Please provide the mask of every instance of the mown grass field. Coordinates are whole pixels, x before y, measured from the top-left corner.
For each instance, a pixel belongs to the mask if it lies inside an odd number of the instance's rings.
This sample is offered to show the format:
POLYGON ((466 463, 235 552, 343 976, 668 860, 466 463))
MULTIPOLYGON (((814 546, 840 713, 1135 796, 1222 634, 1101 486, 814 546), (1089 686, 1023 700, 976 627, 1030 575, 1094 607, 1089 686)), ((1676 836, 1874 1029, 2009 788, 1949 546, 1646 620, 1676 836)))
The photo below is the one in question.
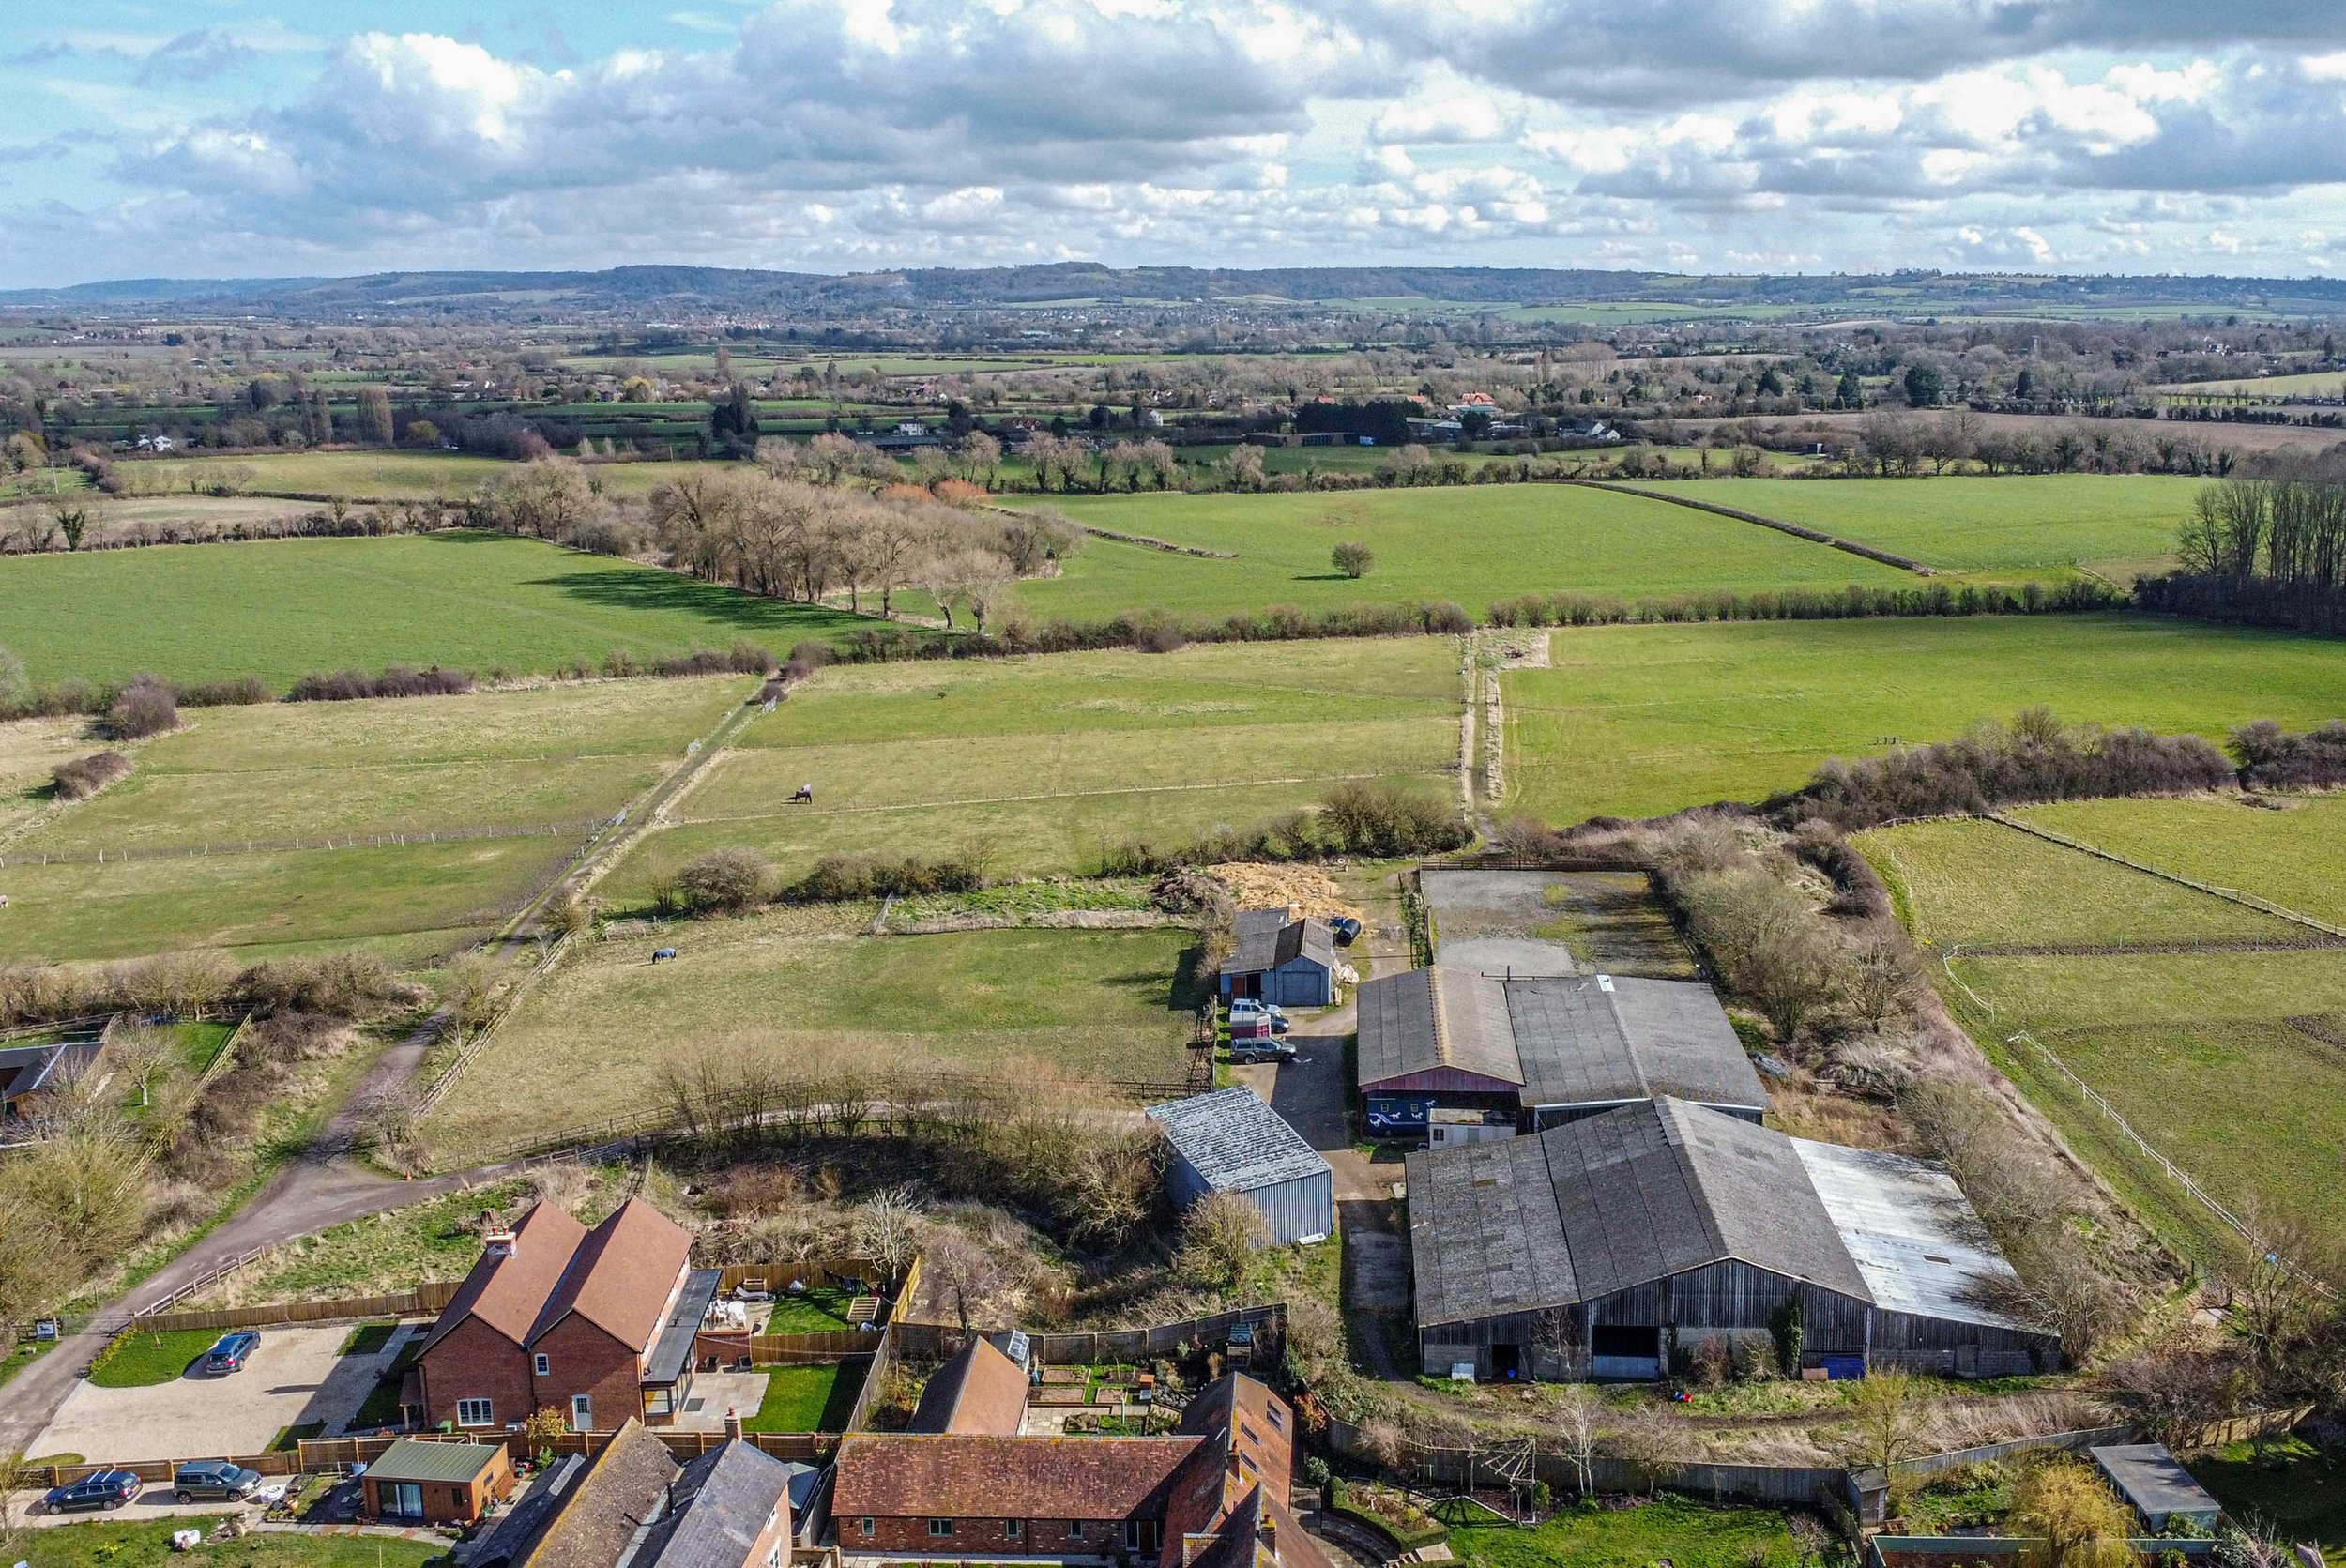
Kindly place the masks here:
POLYGON ((184 730, 131 746, 133 776, 84 802, 36 805, 40 820, 8 845, 0 874, 0 958, 99 959, 193 945, 247 948, 392 937, 409 957, 440 951, 496 921, 577 845, 586 821, 608 816, 660 780, 754 688, 748 677, 598 682, 448 697, 190 709, 184 730), (244 843, 541 825, 572 829, 557 835, 234 853, 244 843), (221 853, 38 863, 44 853, 80 857, 205 846, 221 853))
POLYGON ((2219 742, 2231 727, 2265 716, 2296 729, 2333 716, 2346 689, 2346 643, 2133 617, 2054 617, 1633 626, 1560 631, 1551 635, 1552 667, 1506 674, 1508 808, 1567 825, 1598 814, 1639 817, 1722 799, 1756 800, 1803 783, 1820 763, 1955 736, 1972 723, 2044 704, 2064 718, 2201 734, 2219 742))
POLYGON ((754 847, 793 874, 828 852, 936 853, 982 845, 996 875, 1095 871, 1104 845, 1143 835, 1174 845, 1219 828, 1247 829, 1316 800, 1343 777, 1409 777, 1446 799, 1454 795, 1461 690, 1455 640, 1420 637, 1333 642, 1196 646, 1164 656, 1120 651, 999 661, 829 668, 748 728, 667 814, 678 825, 651 834, 608 884, 615 897, 639 896, 653 877, 721 845, 754 847), (787 803, 799 784, 815 787, 813 806, 787 803))
POLYGON ((1944 569, 1996 577, 2059 580, 2078 564, 2120 581, 2171 565, 2176 533, 2205 480, 2170 476, 2037 475, 1786 481, 1762 479, 1717 479, 1669 484, 1665 491, 1812 527, 1944 569))
MULTIPOLYGON (((24 1531, 15 1549, 31 1568, 158 1568, 179 1560, 170 1539, 174 1530, 198 1526, 209 1531, 215 1520, 239 1511, 229 1509, 221 1514, 161 1518, 129 1523, 94 1522, 24 1531)), ((412 1540, 389 1536, 331 1535, 302 1531, 254 1533, 204 1548, 205 1560, 231 1568, 418 1568, 443 1554, 443 1543, 435 1539, 412 1540)))
POLYGON ((0 639, 23 658, 35 680, 121 678, 145 670, 180 680, 258 675, 282 690, 302 672, 379 667, 392 662, 543 674, 579 657, 598 662, 616 647, 647 657, 752 638, 785 652, 793 642, 864 623, 844 612, 762 599, 644 566, 510 537, 451 531, 423 536, 236 543, 0 558, 0 639))
MULTIPOLYGON (((1892 883, 1902 913, 1924 936, 1979 945, 2209 944, 2196 951, 1947 956, 1934 971, 1946 998, 1984 1047, 2052 1116, 2078 1149, 2175 1245, 2212 1267, 2233 1262, 2241 1245, 2233 1232, 2124 1138, 2032 1041, 2110 1101, 2134 1129, 2230 1207, 2257 1224, 2295 1224, 2333 1237, 2346 1232, 2346 1198, 2331 1177, 2346 1154, 2346 1124, 2335 1112, 2346 1091, 2346 948, 2223 951, 2240 938, 2313 942, 2318 934, 1991 823, 1926 823, 1862 835, 1860 845, 1892 883)), ((2325 849, 2331 823, 2304 810, 2276 813, 2196 801, 2126 802, 2139 838, 2149 845, 2188 841, 2200 814, 2227 808, 2251 822, 2239 840, 2261 860, 2285 860, 2294 847, 2316 857, 2325 849)))
POLYGON ((1595 1568, 1647 1568, 1662 1560, 1687 1568, 1788 1568, 1805 1558, 1781 1513, 1758 1507, 1706 1507, 1699 1502, 1672 1499, 1622 1509, 1561 1507, 1535 1530, 1461 1519, 1452 1526, 1449 1543, 1454 1555, 1470 1568, 1543 1568, 1565 1562, 1595 1568))
POLYGON ((1860 834, 1856 842, 1893 891, 1914 935, 1938 947, 2090 946, 2132 943, 2297 940, 2308 934, 2289 922, 2040 839, 1988 820, 1950 820, 1913 824, 1860 834))
POLYGON ((1648 499, 1561 485, 1508 485, 1272 495, 1054 496, 1044 498, 1086 524, 1237 555, 1235 559, 1203 558, 1095 539, 1054 579, 1020 585, 1018 599, 1042 620, 1087 620, 1148 607, 1192 615, 1220 615, 1287 603, 1307 609, 1424 599, 1455 601, 1479 618, 1492 601, 1546 589, 1633 598, 1699 591, 1912 585, 1912 574, 1750 525, 1648 499), (1330 564, 1331 551, 1342 540, 1366 543, 1378 557, 1368 577, 1348 580, 1330 564))
POLYGON ((1178 928, 1136 931, 994 930, 923 936, 863 936, 870 907, 792 909, 607 938, 541 983, 496 1032, 427 1124, 425 1135, 441 1164, 469 1163, 521 1138, 660 1107, 661 1063, 734 1045, 763 1049, 810 1073, 830 1060, 873 1073, 1002 1071, 1028 1060, 1100 1077, 1178 1081, 1196 1002, 1184 976, 1194 934, 1178 928), (651 965, 653 947, 676 947, 677 960, 651 965))
MULTIPOLYGON (((2329 923, 2346 926, 2346 796, 2278 798, 2279 812, 2222 800, 2161 801, 2124 799, 2068 802, 2025 809, 2016 814, 2079 841, 2208 884, 2245 891, 2329 923)), ((2346 711, 2346 692, 2341 692, 2336 705, 2346 711)))

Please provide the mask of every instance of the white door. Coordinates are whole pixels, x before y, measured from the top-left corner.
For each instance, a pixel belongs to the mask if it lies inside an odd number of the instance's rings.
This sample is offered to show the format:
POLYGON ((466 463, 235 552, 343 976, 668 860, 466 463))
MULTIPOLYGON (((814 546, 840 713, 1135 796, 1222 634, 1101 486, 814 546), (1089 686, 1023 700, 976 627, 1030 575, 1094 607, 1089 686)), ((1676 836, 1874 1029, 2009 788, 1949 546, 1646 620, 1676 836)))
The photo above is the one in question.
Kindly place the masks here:
POLYGON ((572 1395, 571 1406, 571 1427, 574 1431, 585 1433, 593 1431, 593 1420, 590 1395, 581 1393, 572 1395))

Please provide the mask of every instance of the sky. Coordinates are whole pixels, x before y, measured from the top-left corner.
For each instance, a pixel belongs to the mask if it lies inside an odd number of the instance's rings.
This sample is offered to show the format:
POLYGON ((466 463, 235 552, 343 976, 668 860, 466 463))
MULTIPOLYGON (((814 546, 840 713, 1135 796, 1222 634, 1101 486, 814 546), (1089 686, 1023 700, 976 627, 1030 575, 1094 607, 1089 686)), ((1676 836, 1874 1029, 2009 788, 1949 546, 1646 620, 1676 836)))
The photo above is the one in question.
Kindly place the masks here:
POLYGON ((2346 271, 2346 0, 568 0, 561 6, 452 0, 0 0, 0 288, 119 278, 345 274, 401 268, 592 268, 657 261, 835 272, 1082 259, 1120 266, 1471 265, 1786 272, 1936 269, 2334 276, 2346 271))

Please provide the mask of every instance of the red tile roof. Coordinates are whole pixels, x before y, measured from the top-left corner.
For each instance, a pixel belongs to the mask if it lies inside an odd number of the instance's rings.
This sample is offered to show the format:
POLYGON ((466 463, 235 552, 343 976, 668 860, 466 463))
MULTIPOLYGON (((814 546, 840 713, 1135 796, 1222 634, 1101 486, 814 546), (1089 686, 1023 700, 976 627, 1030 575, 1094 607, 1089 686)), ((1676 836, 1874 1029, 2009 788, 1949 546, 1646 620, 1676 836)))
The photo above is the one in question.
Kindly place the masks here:
POLYGON ((1022 1430, 1028 1403, 1028 1377, 1025 1371, 989 1341, 976 1337, 928 1379, 907 1430, 914 1433, 967 1435, 1015 1436, 1022 1430))
POLYGON ((526 1346, 547 1297, 556 1288, 587 1231, 576 1219, 555 1205, 541 1202, 532 1209, 514 1230, 513 1251, 504 1256, 483 1255, 445 1308, 421 1349, 428 1351, 465 1319, 478 1319, 519 1347, 526 1346))
POLYGON ((641 1197, 632 1198, 584 1236, 569 1266, 544 1302, 529 1335, 533 1341, 573 1311, 638 1351, 647 1347, 664 1319, 668 1301, 689 1261, 692 1235, 641 1197))
POLYGON ((1002 1516, 1108 1520, 1163 1516, 1165 1488, 1200 1442, 1197 1438, 1015 1437, 889 1434, 850 1436, 838 1452, 833 1513, 840 1516, 957 1517, 1002 1516))

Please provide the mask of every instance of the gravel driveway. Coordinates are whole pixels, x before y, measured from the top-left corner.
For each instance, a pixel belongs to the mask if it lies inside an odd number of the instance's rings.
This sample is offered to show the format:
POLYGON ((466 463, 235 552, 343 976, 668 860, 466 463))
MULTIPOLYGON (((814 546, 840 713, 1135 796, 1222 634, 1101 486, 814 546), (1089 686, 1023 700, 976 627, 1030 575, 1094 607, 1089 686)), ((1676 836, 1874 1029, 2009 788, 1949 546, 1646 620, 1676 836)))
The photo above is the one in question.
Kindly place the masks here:
POLYGON ((362 1403, 391 1352, 343 1358, 340 1348, 352 1332, 349 1324, 261 1330, 261 1344, 242 1371, 221 1378, 183 1377, 167 1383, 127 1389, 101 1388, 86 1381, 77 1383, 48 1427, 27 1451, 33 1455, 79 1453, 92 1462, 252 1455, 265 1452, 283 1428, 324 1421, 329 1429, 347 1420, 362 1403))

